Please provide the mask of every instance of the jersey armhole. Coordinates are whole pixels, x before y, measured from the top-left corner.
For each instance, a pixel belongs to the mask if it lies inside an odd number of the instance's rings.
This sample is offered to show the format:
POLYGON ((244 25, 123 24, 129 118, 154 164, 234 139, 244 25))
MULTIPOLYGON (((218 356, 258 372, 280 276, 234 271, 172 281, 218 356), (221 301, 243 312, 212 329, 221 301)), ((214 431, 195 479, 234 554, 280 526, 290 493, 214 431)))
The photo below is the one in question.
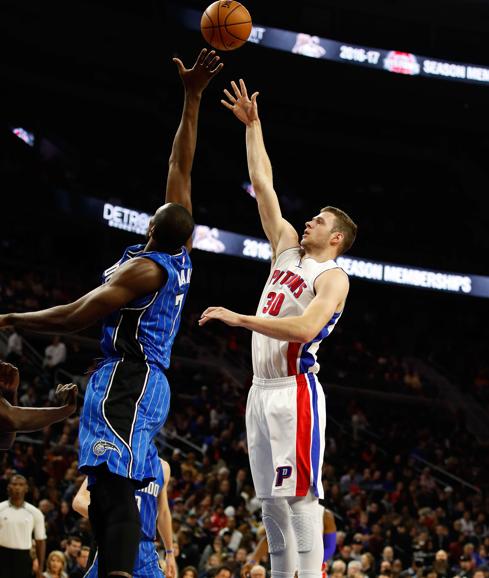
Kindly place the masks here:
POLYGON ((300 245, 298 245, 296 246, 287 248, 282 251, 277 255, 276 254, 275 259, 273 263, 275 265, 280 257, 289 251, 294 250, 300 249, 300 245))
POLYGON ((346 276, 349 281, 349 277, 345 270, 337 264, 336 267, 333 267, 329 269, 324 270, 317 274, 313 281, 312 286, 312 290, 315 297, 316 295, 315 283, 318 278, 325 273, 336 269, 340 269, 346 276))

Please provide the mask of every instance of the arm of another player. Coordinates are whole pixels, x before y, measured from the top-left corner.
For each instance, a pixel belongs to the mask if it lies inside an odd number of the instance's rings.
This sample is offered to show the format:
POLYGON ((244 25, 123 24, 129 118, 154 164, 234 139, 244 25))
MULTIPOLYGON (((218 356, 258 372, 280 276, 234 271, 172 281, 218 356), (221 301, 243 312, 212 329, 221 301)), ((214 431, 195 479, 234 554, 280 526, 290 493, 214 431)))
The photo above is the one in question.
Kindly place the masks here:
POLYGON ((249 574, 252 568, 262 560, 268 553, 268 543, 266 533, 258 543, 254 551, 251 555, 247 562, 242 566, 241 571, 241 577, 244 578, 249 574))
POLYGON ((58 395, 62 396, 63 405, 59 407, 40 408, 22 407, 13 406, 3 398, 0 398, 0 430, 4 432, 31 432, 40 430, 49 425, 63 420, 75 412, 77 406, 76 402, 78 390, 76 384, 72 384, 59 385, 56 391, 58 395))
POLYGON ((213 319, 218 319, 231 326, 239 326, 279 340, 292 342, 307 343, 316 337, 325 326, 337 310, 342 309, 349 289, 349 283, 346 275, 341 269, 332 269, 320 275, 315 284, 316 295, 302 315, 273 319, 239 314, 221 307, 211 307, 205 310, 199 322, 201 326, 213 319))
POLYGON ((283 218, 278 198, 273 183, 273 175, 272 166, 266 150, 256 101, 259 92, 255 92, 249 99, 244 81, 240 79, 239 89, 234 80, 231 84, 234 96, 227 89, 223 90, 229 101, 221 100, 222 104, 234 113, 236 117, 246 125, 246 141, 248 168, 250 177, 256 196, 260 217, 264 231, 272 246, 273 259, 282 252, 289 248, 299 246, 298 236, 296 231, 288 221, 283 218))
POLYGON ((176 64, 185 89, 184 105, 180 122, 175 136, 169 161, 169 169, 167 181, 165 203, 174 202, 182 205, 192 213, 191 192, 191 171, 196 147, 198 118, 202 93, 210 81, 223 68, 223 63, 219 63, 220 57, 213 51, 209 52, 203 48, 192 68, 187 69, 179 58, 172 59, 176 64))
POLYGON ((177 575, 175 557, 173 551, 173 541, 172 518, 168 502, 167 488, 171 473, 170 467, 168 463, 160 459, 164 474, 164 484, 158 497, 158 514, 157 525, 158 531, 163 541, 166 553, 165 557, 166 567, 165 575, 169 578, 176 578, 177 575))
POLYGON ((136 258, 130 260, 118 268, 108 283, 102 285, 72 303, 40 311, 27 313, 15 313, 0 315, 0 328, 12 326, 37 332, 58 333, 67 333, 79 331, 93 324, 139 297, 153 293, 161 288, 166 280, 167 273, 153 261, 145 258, 136 258))
POLYGON ((86 477, 83 482, 78 491, 73 499, 72 506, 73 510, 79 513, 83 518, 88 518, 88 507, 90 504, 90 492, 88 489, 88 478, 86 477))

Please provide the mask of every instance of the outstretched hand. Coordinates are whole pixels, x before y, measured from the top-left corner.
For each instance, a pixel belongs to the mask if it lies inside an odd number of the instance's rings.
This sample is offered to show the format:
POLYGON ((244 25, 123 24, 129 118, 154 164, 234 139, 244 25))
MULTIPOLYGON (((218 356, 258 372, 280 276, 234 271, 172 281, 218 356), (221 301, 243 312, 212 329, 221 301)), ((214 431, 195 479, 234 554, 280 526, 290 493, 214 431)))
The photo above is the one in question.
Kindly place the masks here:
POLYGON ((17 368, 9 363, 4 362, 0 362, 0 390, 3 390, 4 392, 11 391, 17 391, 19 384, 19 372, 17 368))
POLYGON ((192 68, 187 69, 183 63, 179 58, 173 58, 173 62, 177 65, 178 71, 187 92, 198 95, 200 95, 207 86, 211 79, 218 74, 225 64, 219 62, 220 58, 213 49, 209 52, 205 47, 200 53, 192 68))
POLYGON ((231 82, 231 86, 234 92, 234 96, 225 88, 224 92, 229 101, 221 100, 221 103, 227 108, 233 112, 238 119, 247 125, 253 121, 258 119, 258 111, 256 99, 259 93, 257 92, 253 93, 250 100, 248 96, 246 86, 243 80, 239 79, 239 88, 234 81, 231 82))
POLYGON ((229 310, 222 307, 209 307, 203 312, 201 317, 198 322, 199 326, 203 326, 209 321, 214 319, 219 320, 230 326, 239 326, 241 321, 241 317, 239 314, 229 310))
POLYGON ((73 412, 76 410, 78 390, 77 385, 73 383, 67 384, 59 384, 56 389, 56 395, 59 401, 64 405, 69 406, 73 408, 73 412))

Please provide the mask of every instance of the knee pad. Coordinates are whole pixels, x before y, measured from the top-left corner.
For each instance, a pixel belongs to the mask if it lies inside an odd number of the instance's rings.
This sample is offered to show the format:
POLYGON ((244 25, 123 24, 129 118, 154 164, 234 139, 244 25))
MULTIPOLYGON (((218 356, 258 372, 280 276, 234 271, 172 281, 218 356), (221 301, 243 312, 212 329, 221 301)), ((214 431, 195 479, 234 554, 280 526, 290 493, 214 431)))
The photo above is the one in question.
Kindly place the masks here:
POLYGON ((291 521, 295 533, 297 544, 298 553, 303 553, 310 552, 312 549, 314 541, 314 525, 310 515, 300 513, 302 514, 292 514, 291 521))
POLYGON ((269 551, 270 554, 278 554, 286 549, 286 536, 288 533, 290 509, 285 499, 264 499, 262 505, 262 519, 266 532, 269 551))

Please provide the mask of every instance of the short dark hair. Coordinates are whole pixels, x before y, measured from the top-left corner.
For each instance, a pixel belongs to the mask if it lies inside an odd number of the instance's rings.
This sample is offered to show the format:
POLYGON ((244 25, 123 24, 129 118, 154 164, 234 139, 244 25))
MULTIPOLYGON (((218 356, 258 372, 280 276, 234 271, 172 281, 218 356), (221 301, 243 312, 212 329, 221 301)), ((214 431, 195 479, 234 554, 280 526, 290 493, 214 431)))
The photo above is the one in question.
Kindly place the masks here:
POLYGON ((340 248, 338 255, 340 255, 348 251, 354 243, 357 232, 357 226, 351 218, 342 210, 338 208, 330 206, 323 207, 320 212, 331 212, 335 217, 335 222, 333 228, 333 232, 341 232, 344 237, 343 242, 340 248))
POLYGON ((192 215, 186 208, 179 204, 175 203, 167 203, 157 210, 152 220, 152 228, 151 236, 160 248, 166 250, 179 250, 188 240, 192 234, 194 227, 194 221, 192 215))
POLYGON ((229 571, 229 572, 232 577, 233 572, 230 566, 229 566, 225 564, 218 566, 213 573, 214 578, 216 576, 223 570, 229 571))
POLYGON ((67 544, 71 544, 71 542, 76 541, 81 543, 82 544, 83 542, 81 537, 77 535, 70 535, 67 539, 67 544))

